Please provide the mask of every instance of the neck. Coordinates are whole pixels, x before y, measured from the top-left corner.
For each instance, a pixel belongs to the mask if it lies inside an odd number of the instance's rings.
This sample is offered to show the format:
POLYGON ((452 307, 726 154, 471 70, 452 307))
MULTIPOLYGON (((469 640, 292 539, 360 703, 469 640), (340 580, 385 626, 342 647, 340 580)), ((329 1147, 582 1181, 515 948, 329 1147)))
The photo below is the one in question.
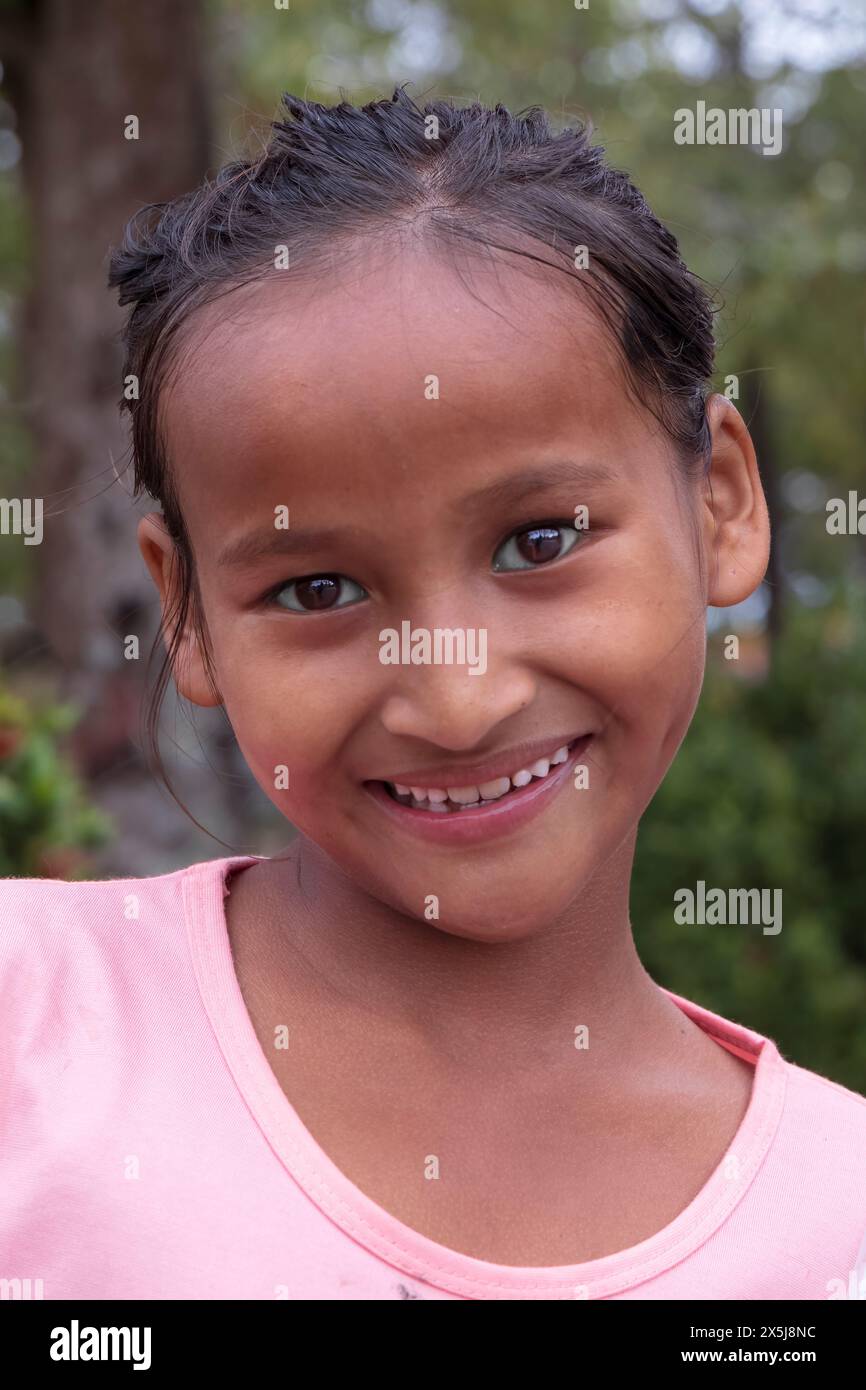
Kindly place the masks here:
POLYGON ((364 893, 316 846, 301 836, 286 861, 268 861, 269 881, 259 920, 268 924, 271 969, 297 970, 299 957, 315 985, 358 1009, 358 1017, 374 1015, 378 1026, 409 1034, 432 1052, 479 1072, 520 1070, 522 1074, 572 1068, 577 1036, 588 1044, 593 1076, 602 1087, 612 1075, 647 1065, 649 1052, 671 1053, 694 1027, 649 977, 636 952, 628 914, 628 892, 635 838, 625 843, 575 901, 539 935, 496 944, 478 943, 409 917, 364 893))

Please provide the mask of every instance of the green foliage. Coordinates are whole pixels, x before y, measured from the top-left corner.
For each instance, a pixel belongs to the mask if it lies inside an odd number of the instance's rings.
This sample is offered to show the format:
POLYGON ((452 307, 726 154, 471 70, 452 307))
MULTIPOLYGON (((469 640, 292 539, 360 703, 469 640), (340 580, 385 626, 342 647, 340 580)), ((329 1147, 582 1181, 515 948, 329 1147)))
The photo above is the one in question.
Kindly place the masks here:
POLYGON ((108 819, 88 803, 79 783, 60 751, 60 740, 76 723, 77 713, 66 705, 46 704, 32 708, 0 686, 0 876, 79 877, 87 863, 82 852, 102 845, 111 833, 108 819))
MULTIPOLYGON (((641 825, 632 894, 632 917, 640 955, 653 978, 672 990, 773 1037, 791 1060, 866 1093, 866 940, 861 925, 866 893, 866 621, 839 612, 797 613, 777 651, 771 680, 753 684, 732 674, 732 665, 712 650, 703 697, 681 751, 641 825), (675 890, 694 887, 698 879, 710 887, 782 889, 782 931, 765 935, 760 925, 677 925, 673 919, 675 890)), ((862 595, 850 612, 863 615, 862 595)))

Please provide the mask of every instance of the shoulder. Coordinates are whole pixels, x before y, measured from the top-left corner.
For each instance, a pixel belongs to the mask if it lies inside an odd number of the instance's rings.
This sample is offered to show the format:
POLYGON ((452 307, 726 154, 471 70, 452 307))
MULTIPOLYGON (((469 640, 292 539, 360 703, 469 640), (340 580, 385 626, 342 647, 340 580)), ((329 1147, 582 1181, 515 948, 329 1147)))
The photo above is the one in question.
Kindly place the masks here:
POLYGON ((757 1064, 749 1107, 732 1146, 734 1155, 746 1145, 759 1163, 745 1208, 753 1229, 779 1238, 789 1258, 801 1258, 807 1264, 819 1251, 843 1270, 851 1269, 866 1245, 866 1096, 785 1057, 774 1039, 675 995, 671 996, 686 1013, 738 1055, 757 1064))
POLYGON ((740 1023, 728 1019, 665 989, 666 994, 696 1023, 710 1033, 727 1048, 742 1058, 758 1065, 765 1110, 769 1095, 777 1097, 782 1111, 781 1099, 784 1095, 784 1117, 791 1126, 803 1132, 805 1139, 810 1133, 815 1144, 825 1147, 828 1135, 845 1135, 857 1144, 866 1143, 866 1096, 791 1060, 781 1052, 775 1040, 740 1023))
POLYGON ((187 887, 209 876, 218 877, 226 861, 218 860, 195 864, 169 873, 150 877, 78 881, 31 878, 0 878, 0 991, 7 1006, 10 993, 44 998, 53 988, 74 989, 77 980, 85 987, 112 970, 156 969, 185 952, 185 896, 187 887))
POLYGON ((816 1268, 822 1261, 828 1268, 827 1297, 865 1297, 863 1292, 851 1293, 852 1279, 858 1288, 866 1288, 866 1097, 826 1077, 785 1060, 786 1088, 784 1114, 777 1139, 775 1174, 778 1198, 788 1212, 787 1245, 800 1241, 816 1268))
POLYGON ((182 901, 183 881, 206 866, 195 865, 154 877, 69 881, 53 879, 17 877, 0 878, 0 958, 15 943, 32 949, 47 944, 56 934, 65 939, 82 930, 98 934, 110 933, 122 921, 135 920, 143 905, 150 910, 182 901))
POLYGON ((784 1064, 787 1076, 787 1095, 786 1110, 794 1124, 810 1134, 814 1145, 826 1148, 830 1139, 856 1147, 866 1161, 866 1097, 829 1078, 785 1059, 784 1064))
POLYGON ((150 903, 181 901, 186 885, 209 879, 218 880, 236 862, 247 862, 245 855, 197 862, 160 875, 83 880, 27 877, 0 877, 0 914, 9 914, 10 923, 14 914, 21 914, 28 919, 38 917, 50 919, 58 910, 66 911, 72 908, 92 910, 110 909, 133 895, 150 903))
POLYGON ((791 1226, 787 1240, 806 1242, 811 1249, 839 1252, 843 1270, 852 1269, 866 1254, 866 1098, 843 1085, 785 1059, 780 1060, 784 1075, 784 1107, 773 1146, 768 1178, 775 1200, 787 1210, 791 1226))

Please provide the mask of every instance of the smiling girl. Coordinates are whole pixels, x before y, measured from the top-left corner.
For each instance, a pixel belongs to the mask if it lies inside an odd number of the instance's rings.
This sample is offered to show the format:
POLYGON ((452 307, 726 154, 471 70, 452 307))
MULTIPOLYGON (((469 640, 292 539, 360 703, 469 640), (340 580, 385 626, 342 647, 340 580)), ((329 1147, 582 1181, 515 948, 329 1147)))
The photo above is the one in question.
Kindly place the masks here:
POLYGON ((866 1099, 783 1058, 773 1041, 671 993, 648 976, 636 952, 629 919, 629 883, 639 821, 683 740, 702 688, 706 608, 741 603, 763 580, 770 532, 753 446, 735 406, 711 390, 713 342, 710 303, 638 191, 581 129, 553 133, 543 113, 415 103, 400 89, 388 100, 329 108, 291 97, 262 157, 222 168, 214 182, 132 220, 109 277, 131 309, 125 335, 137 485, 161 505, 140 523, 140 549, 160 595, 169 666, 181 694, 197 705, 223 705, 254 778, 298 834, 284 856, 222 858, 154 878, 72 884, 7 880, 2 889, 6 974, 5 1108, 12 1135, 0 1163, 2 1273, 41 1275, 47 1298, 270 1299, 822 1299, 854 1269, 866 1220, 866 1099), (418 643, 383 660, 385 640, 406 624, 418 643), (459 656, 483 632, 484 670, 459 656))

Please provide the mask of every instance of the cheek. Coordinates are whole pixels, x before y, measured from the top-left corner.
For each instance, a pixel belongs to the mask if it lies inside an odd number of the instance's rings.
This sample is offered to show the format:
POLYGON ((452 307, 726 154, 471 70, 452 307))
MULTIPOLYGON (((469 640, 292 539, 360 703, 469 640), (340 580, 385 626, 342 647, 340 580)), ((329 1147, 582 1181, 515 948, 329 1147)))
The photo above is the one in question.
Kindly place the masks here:
POLYGON ((223 661, 215 645, 223 702, 238 744, 258 784, 286 816, 295 805, 315 806, 318 801, 327 801, 345 743, 357 722, 364 701, 356 683, 349 680, 351 656, 331 653, 326 656, 260 643, 240 641, 235 645, 223 642, 223 661))
POLYGON ((671 552, 660 565, 658 556, 630 555, 628 563, 610 563, 584 592, 578 591, 559 603, 553 629, 557 634, 557 672, 572 685, 588 693, 597 709, 608 751, 613 757, 626 756, 633 775, 660 776, 679 744, 695 708, 703 678, 706 642, 706 612, 688 555, 671 552))

